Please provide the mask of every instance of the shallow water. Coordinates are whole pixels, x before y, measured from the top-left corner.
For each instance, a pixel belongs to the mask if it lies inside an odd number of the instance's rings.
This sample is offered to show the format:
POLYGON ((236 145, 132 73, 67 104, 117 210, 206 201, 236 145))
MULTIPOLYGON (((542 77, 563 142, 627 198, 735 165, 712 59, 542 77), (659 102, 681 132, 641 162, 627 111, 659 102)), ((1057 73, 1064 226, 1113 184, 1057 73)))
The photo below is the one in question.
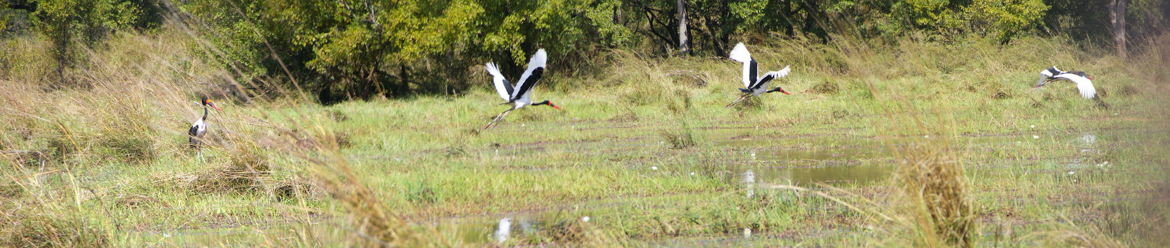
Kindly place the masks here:
MULTIPOLYGON (((914 140, 910 137, 902 137, 879 139, 870 138, 821 136, 823 137, 804 137, 779 141, 767 138, 731 138, 717 142, 717 147, 728 147, 725 156, 730 156, 730 162, 746 165, 734 172, 742 177, 745 184, 776 184, 809 187, 817 184, 842 185, 865 185, 890 178, 897 164, 893 152, 914 140), (747 182, 745 173, 751 173, 751 182, 747 182)), ((1002 163, 1002 161, 985 161, 975 157, 993 152, 1010 153, 1017 149, 1073 149, 1077 155, 1072 157, 1035 158, 1031 163, 1038 169, 1082 169, 1107 167, 1111 165, 1101 157, 1111 149, 1100 144, 1104 140, 1120 140, 1119 136, 1133 134, 1136 130, 1104 130, 1073 132, 1035 130, 1037 131, 1006 134, 983 134, 965 135, 952 140, 952 144, 965 153, 969 163, 1002 163), (1031 143, 1051 144, 1054 140, 1057 145, 1034 147, 1031 143)), ((927 134, 922 139, 930 139, 927 134)))
MULTIPOLYGON (((713 131, 697 131, 696 135, 706 138, 711 148, 717 148, 721 163, 736 164, 740 166, 729 166, 736 177, 747 189, 744 193, 748 197, 762 193, 759 185, 793 185, 803 187, 814 187, 820 183, 837 186, 874 184, 890 178, 895 170, 894 150, 912 140, 908 137, 878 139, 852 136, 818 136, 787 138, 782 139, 764 136, 733 136, 713 131)), ((954 140, 954 144, 975 155, 998 152, 1010 154, 1014 149, 1076 149, 1076 157, 1026 159, 1018 158, 1008 165, 1001 161, 993 161, 985 157, 998 158, 998 154, 980 157, 970 165, 990 163, 989 169, 996 169, 1000 166, 1018 166, 1023 160, 1031 169, 1065 173, 1075 171, 1100 169, 1108 158, 1102 158, 1119 139, 1118 135, 1132 134, 1133 130, 1105 130, 1072 132, 1038 130, 1034 132, 965 135, 954 140), (1041 142, 1050 146, 1041 147, 1029 146, 1028 142, 1041 142)), ((442 228, 454 228, 465 241, 482 244, 516 244, 537 235, 542 228, 548 228, 555 218, 545 218, 543 211, 520 214, 499 213, 456 220, 444 220, 431 223, 442 228)), ((654 154, 665 151, 685 154, 688 150, 679 151, 663 148, 656 136, 622 140, 599 140, 578 144, 570 142, 520 145, 487 148, 479 152, 490 152, 492 156, 514 156, 523 157, 548 151, 593 153, 654 154)), ((772 238, 775 233, 745 231, 723 237, 688 237, 684 241, 672 241, 657 245, 678 246, 715 246, 736 245, 772 238)), ((206 243, 206 238, 236 235, 252 231, 244 229, 218 232, 213 230, 202 233, 179 233, 187 237, 176 243, 206 243)), ((646 170, 646 173, 662 173, 657 170, 646 170)), ((586 205, 600 201, 581 203, 586 205)), ((596 221, 607 221, 602 217, 596 221)), ((708 149, 701 147, 692 150, 708 149)), ((628 204, 623 202, 612 205, 628 204)))

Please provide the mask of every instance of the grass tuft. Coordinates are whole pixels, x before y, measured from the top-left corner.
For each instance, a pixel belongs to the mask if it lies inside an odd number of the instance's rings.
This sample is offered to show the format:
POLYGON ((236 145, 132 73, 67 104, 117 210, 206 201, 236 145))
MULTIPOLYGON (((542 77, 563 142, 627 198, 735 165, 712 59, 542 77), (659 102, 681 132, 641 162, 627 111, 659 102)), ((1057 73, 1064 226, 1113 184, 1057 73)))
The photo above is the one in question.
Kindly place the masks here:
POLYGON ((191 186, 193 190, 205 192, 254 192, 264 188, 265 184, 272 172, 271 166, 264 152, 255 146, 243 144, 237 144, 229 151, 230 163, 225 166, 200 175, 192 182, 191 186))
POLYGON ((105 233, 95 228, 91 227, 89 223, 75 217, 54 215, 49 213, 19 213, 14 216, 8 216, 0 219, 10 227, 0 229, 0 241, 0 246, 13 247, 107 247, 111 245, 110 237, 105 233))
POLYGON ((152 140, 146 137, 126 136, 113 136, 102 141, 101 142, 106 150, 107 155, 117 158, 122 161, 136 163, 148 162, 154 160, 157 155, 157 153, 152 140))
POLYGON ((925 142, 911 144, 899 153, 901 162, 897 174, 898 180, 902 185, 902 190, 912 205, 911 218, 923 234, 920 235, 922 244, 936 247, 941 244, 970 248, 973 244, 972 236, 976 233, 974 214, 963 185, 963 169, 960 160, 947 142, 925 142))

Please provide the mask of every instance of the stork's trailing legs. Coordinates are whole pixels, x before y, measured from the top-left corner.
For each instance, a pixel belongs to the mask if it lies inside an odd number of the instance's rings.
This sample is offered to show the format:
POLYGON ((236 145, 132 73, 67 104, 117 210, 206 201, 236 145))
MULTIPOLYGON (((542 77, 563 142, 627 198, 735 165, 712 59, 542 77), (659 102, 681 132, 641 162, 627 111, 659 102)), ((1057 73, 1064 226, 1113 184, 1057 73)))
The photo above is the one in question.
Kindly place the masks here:
POLYGON ((505 111, 498 115, 490 122, 486 125, 485 125, 483 129, 489 129, 494 127, 495 126, 497 122, 503 120, 506 116, 507 114, 516 109, 510 109, 506 111, 505 111))
POLYGON ((727 108, 729 108, 747 99, 753 95, 749 94, 743 94, 741 97, 734 101, 730 103, 725 106, 727 108))

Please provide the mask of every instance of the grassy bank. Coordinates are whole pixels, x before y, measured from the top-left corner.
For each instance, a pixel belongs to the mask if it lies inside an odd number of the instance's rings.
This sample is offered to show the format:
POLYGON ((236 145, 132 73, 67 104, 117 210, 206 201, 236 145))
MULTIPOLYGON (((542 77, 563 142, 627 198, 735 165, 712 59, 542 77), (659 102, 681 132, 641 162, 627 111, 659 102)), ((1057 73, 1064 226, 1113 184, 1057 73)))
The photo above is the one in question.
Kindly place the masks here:
POLYGON ((1169 49, 1154 46, 1127 61, 1056 38, 1028 38, 1004 46, 978 40, 945 45, 907 39, 892 46, 843 41, 821 44, 798 40, 775 41, 750 47, 765 70, 792 65, 793 73, 779 83, 793 95, 768 95, 745 107, 723 108, 738 95, 740 65, 722 58, 652 58, 617 50, 598 74, 568 77, 553 66, 534 97, 552 100, 564 110, 536 107, 519 110, 493 130, 478 129, 502 109, 485 73, 471 79, 485 86, 464 95, 381 99, 320 106, 295 94, 239 100, 223 89, 232 72, 217 69, 204 55, 186 52, 200 45, 179 32, 116 37, 109 48, 93 52, 89 65, 72 73, 83 86, 51 90, 40 72, 43 48, 37 40, 12 40, 5 48, 29 53, 3 55, 7 68, 28 67, 3 74, 0 114, 9 125, 1 126, 3 222, 16 224, 0 228, 1 244, 19 246, 382 245, 482 246, 496 244, 492 237, 497 220, 510 217, 515 228, 503 245, 578 244, 601 246, 706 245, 860 245, 1145 246, 1165 244, 1167 187, 1166 112, 1169 49), (1039 70, 1051 65, 1090 72, 1110 109, 1102 109, 1079 97, 1071 84, 1057 83, 1042 89, 1031 89, 1039 70), (201 159, 186 148, 186 127, 202 113, 195 101, 203 94, 216 95, 223 110, 210 116, 212 142, 201 159))

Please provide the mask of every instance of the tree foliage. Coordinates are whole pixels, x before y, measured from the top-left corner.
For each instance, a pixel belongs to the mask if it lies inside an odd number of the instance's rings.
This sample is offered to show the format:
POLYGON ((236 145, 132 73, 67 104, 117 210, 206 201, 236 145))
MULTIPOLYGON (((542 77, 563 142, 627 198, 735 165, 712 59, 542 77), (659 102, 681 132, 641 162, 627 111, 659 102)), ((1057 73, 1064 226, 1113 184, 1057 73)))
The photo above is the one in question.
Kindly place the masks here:
POLYGON ((98 44, 110 34, 118 30, 129 28, 137 20, 141 13, 131 2, 120 0, 42 0, 35 2, 35 10, 32 14, 34 24, 39 32, 50 40, 53 48, 50 52, 57 63, 57 74, 59 80, 66 80, 64 74, 66 69, 72 67, 83 55, 80 49, 98 44))
MULTIPOLYGON (((1019 36, 1039 34, 1062 35, 1081 40, 1106 41, 1111 29, 1105 7, 1110 0, 684 0, 685 20, 678 20, 679 0, 332 0, 8 0, 9 5, 0 7, 0 31, 9 36, 29 27, 52 41, 63 68, 76 60, 76 47, 98 44, 108 33, 131 28, 146 30, 160 26, 165 16, 174 16, 198 31, 204 54, 221 61, 223 66, 237 72, 240 80, 265 80, 293 83, 327 102, 382 94, 397 96, 418 93, 459 93, 481 82, 468 82, 488 60, 500 63, 505 74, 518 75, 530 54, 540 47, 550 52, 550 68, 560 74, 581 72, 595 67, 608 49, 634 49, 645 55, 672 56, 685 46, 685 55, 723 56, 734 42, 807 37, 825 42, 840 36, 889 40, 913 33, 943 43, 976 35, 1008 42, 1019 36)), ((1165 31, 1170 0, 1133 0, 1126 12, 1132 25, 1127 26, 1130 36, 1143 36, 1165 31)))
POLYGON ((597 49, 617 47, 630 41, 632 33, 611 21, 617 2, 602 0, 562 0, 548 1, 400 0, 392 1, 346 0, 331 2, 304 0, 227 1, 197 0, 185 5, 184 9, 212 23, 221 38, 215 41, 229 52, 223 56, 233 60, 268 62, 242 66, 262 73, 281 72, 287 68, 293 77, 308 79, 304 85, 327 101, 356 97, 367 97, 376 92, 398 95, 419 92, 462 91, 470 85, 465 82, 471 67, 489 60, 501 62, 504 71, 517 73, 530 54, 540 47, 551 52, 554 63, 569 66, 597 53, 597 49), (279 68, 273 63, 272 50, 287 67, 279 68))

